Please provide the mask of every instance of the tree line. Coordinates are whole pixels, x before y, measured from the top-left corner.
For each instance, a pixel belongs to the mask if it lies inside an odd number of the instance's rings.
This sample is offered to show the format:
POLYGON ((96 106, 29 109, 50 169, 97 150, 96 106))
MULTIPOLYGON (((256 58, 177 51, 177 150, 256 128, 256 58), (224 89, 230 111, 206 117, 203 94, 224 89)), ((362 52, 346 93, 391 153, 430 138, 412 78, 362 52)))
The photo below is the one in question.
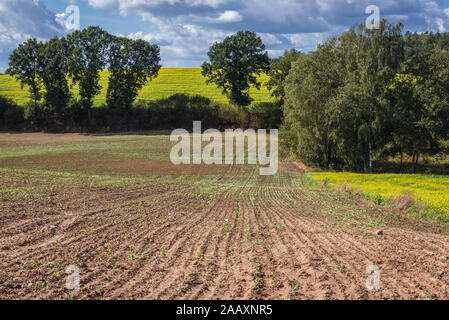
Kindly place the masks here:
MULTIPOLYGON (((218 104, 204 97, 188 97, 178 94, 156 102, 135 103, 139 90, 149 81, 156 77, 160 68, 160 48, 143 40, 135 40, 111 35, 98 27, 90 27, 61 38, 55 37, 46 42, 39 42, 35 39, 31 39, 19 45, 10 56, 8 73, 29 88, 31 100, 24 108, 24 117, 33 128, 62 130, 67 124, 94 130, 105 128, 142 130, 156 128, 162 128, 160 124, 150 128, 140 120, 150 115, 154 119, 159 119, 161 124, 182 127, 188 117, 180 111, 189 109, 192 114, 203 114, 205 119, 221 128, 230 127, 279 127, 281 119, 281 105, 267 102, 255 104, 248 108, 252 101, 249 92, 250 85, 260 89, 261 84, 256 75, 269 71, 270 61, 261 39, 253 32, 241 31, 212 46, 209 53, 211 62, 203 64, 203 75, 207 78, 206 82, 216 84, 230 100, 230 105, 218 104), (100 79, 100 70, 109 70, 109 79, 106 97, 106 107, 92 108, 95 96, 101 92, 100 79), (180 107, 178 101, 201 101, 195 106, 188 102, 184 107, 180 107), (79 93, 77 98, 72 94, 71 89, 78 84, 79 93), (175 113, 168 117, 164 108, 175 113), (218 117, 217 121, 210 120, 212 114, 218 117), (210 107, 205 114, 204 104, 210 107), (178 121, 167 121, 175 117, 178 121)), ((5 115, 7 128, 17 128, 21 117, 21 108, 11 108, 14 102, 3 99, 3 105, 0 100, 0 118, 5 115)))
POLYGON ((343 169, 364 172, 373 172, 373 160, 399 156, 402 160, 405 154, 412 159, 414 173, 420 156, 447 152, 447 141, 449 137, 449 53, 447 49, 448 35, 420 34, 402 33, 402 24, 391 25, 383 19, 379 29, 369 30, 362 25, 350 28, 345 34, 326 40, 314 53, 299 56, 292 64, 290 72, 285 81, 285 94, 283 132, 283 141, 290 151, 307 164, 327 169, 343 169))
POLYGON ((121 123, 125 121, 140 89, 149 81, 158 75, 160 67, 160 48, 143 40, 135 40, 111 35, 98 27, 90 27, 83 30, 73 32, 65 37, 55 37, 46 42, 39 42, 35 39, 31 39, 21 44, 12 53, 9 58, 9 67, 6 72, 20 81, 22 86, 28 86, 32 102, 25 106, 25 118, 38 128, 49 126, 69 118, 78 123, 88 123, 91 119, 91 111, 94 97, 100 93, 101 89, 99 83, 101 70, 108 69, 110 73, 106 99, 107 106, 113 111, 114 123, 121 123), (79 91, 79 99, 75 101, 70 89, 72 85, 78 85, 79 91), (72 84, 69 87, 69 78, 72 84))

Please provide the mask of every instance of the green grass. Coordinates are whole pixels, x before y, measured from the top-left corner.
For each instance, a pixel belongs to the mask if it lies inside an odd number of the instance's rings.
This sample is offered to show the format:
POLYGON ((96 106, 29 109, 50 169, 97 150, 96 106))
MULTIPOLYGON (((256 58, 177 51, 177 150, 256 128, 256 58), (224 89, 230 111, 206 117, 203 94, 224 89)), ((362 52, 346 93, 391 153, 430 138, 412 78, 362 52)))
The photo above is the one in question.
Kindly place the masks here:
MULTIPOLYGON (((137 100, 153 101, 159 99, 168 97, 176 93, 183 93, 191 95, 201 95, 207 97, 216 102, 228 102, 228 100, 216 86, 212 84, 208 85, 205 83, 205 79, 201 74, 201 68, 161 68, 158 77, 151 82, 148 82, 140 92, 137 100)), ((29 99, 29 93, 26 87, 22 89, 20 83, 12 77, 8 75, 0 75, 0 95, 6 96, 12 99, 18 104, 23 106, 29 99)), ((100 84, 103 92, 94 98, 94 106, 99 106, 105 103, 109 72, 103 70, 101 74, 100 84)), ((262 86, 261 91, 254 88, 250 89, 250 94, 255 102, 268 102, 274 100, 265 86, 262 86)), ((261 75, 260 79, 263 84, 268 81, 268 75, 261 75)), ((76 85, 71 91, 76 95, 78 91, 76 85)))

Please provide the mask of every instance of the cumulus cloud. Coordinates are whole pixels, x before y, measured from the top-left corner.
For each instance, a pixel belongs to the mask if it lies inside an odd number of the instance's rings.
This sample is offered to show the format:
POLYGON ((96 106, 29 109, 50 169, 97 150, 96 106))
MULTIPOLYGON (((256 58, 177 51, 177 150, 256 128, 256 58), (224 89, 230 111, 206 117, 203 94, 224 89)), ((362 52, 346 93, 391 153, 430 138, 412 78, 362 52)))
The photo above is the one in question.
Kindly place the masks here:
POLYGON ((242 16, 239 13, 239 12, 232 10, 228 10, 219 15, 217 22, 225 22, 223 23, 232 22, 238 22, 243 20, 242 16))
POLYGON ((45 6, 45 4, 38 0, 2 0, 0 3, 0 71, 6 70, 9 53, 19 44, 30 38, 34 37, 40 40, 45 40, 51 38, 52 36, 65 34, 69 31, 64 24, 63 20, 59 18, 45 6))
POLYGON ((129 34, 128 37, 134 39, 143 39, 152 43, 157 43, 161 48, 161 55, 163 59, 163 65, 166 67, 190 67, 199 66, 204 61, 204 57, 211 45, 216 41, 220 41, 232 33, 218 30, 211 30, 194 25, 176 25, 163 27, 161 31, 154 33, 146 33, 140 32, 129 34))
POLYGON ((441 18, 446 25, 448 17, 439 6, 438 0, 384 0, 380 1, 366 0, 278 0, 274 2, 270 0, 87 0, 92 7, 115 11, 123 15, 134 13, 149 21, 180 22, 187 24, 192 21, 206 26, 214 22, 223 24, 218 27, 222 29, 234 30, 241 28, 251 29, 258 32, 275 33, 305 33, 328 32, 336 27, 342 26, 346 27, 358 23, 362 23, 366 18, 365 10, 368 5, 377 4, 380 8, 382 16, 389 17, 393 20, 407 20, 412 28, 422 28, 435 27, 432 22, 432 18, 441 18))
POLYGON ((278 0, 274 2, 269 0, 102 0, 87 0, 92 7, 117 12, 124 16, 135 14, 158 27, 158 31, 150 33, 139 32, 129 36, 144 38, 160 44, 165 64, 181 63, 205 60, 208 47, 214 42, 221 40, 224 36, 240 30, 249 30, 257 32, 261 35, 271 55, 277 55, 291 47, 307 52, 315 49, 318 43, 329 37, 342 32, 352 25, 364 22, 368 16, 365 12, 367 5, 378 4, 382 17, 392 22, 403 22, 407 30, 418 31, 432 30, 442 32, 449 29, 449 9, 440 8, 438 0, 384 0, 380 1, 366 0, 278 0))
MULTIPOLYGON (((141 29, 126 36, 133 38, 142 38, 160 45, 164 66, 199 66, 206 58, 206 54, 210 45, 239 30, 251 30, 261 35, 270 55, 275 56, 292 47, 305 52, 314 50, 318 43, 345 30, 350 26, 364 22, 368 16, 365 12, 367 5, 379 5, 381 17, 393 22, 403 22, 406 30, 417 31, 449 31, 449 8, 442 7, 442 0, 265 0, 77 0, 87 2, 91 8, 117 13, 125 18, 138 16, 142 21, 151 23, 151 32, 141 29)), ((62 27, 57 19, 64 19, 63 15, 56 17, 46 9, 40 0, 2 0, 0 7, 0 49, 2 42, 15 42, 28 34, 34 34, 44 37, 54 33, 62 27), (30 8, 37 12, 36 16, 40 19, 34 27, 22 22, 33 16, 30 8), (6 39, 3 34, 5 29, 8 33, 6 39)), ((76 0, 65 0, 69 2, 77 2, 76 0)), ((96 11, 100 16, 102 11, 96 11)))

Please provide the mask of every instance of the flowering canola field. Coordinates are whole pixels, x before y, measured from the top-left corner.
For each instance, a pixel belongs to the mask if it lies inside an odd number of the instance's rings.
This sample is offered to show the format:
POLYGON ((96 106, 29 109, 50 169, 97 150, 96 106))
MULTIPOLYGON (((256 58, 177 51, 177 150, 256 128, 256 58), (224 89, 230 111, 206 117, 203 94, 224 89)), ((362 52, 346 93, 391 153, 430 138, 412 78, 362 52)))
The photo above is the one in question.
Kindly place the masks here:
MULTIPOLYGON (((228 102, 228 99, 223 95, 221 90, 212 84, 208 85, 205 83, 205 79, 201 74, 201 68, 161 68, 158 77, 147 83, 140 92, 137 100, 142 100, 151 101, 167 97, 176 93, 183 93, 191 95, 200 95, 205 96, 216 102, 228 102)), ((29 99, 29 94, 27 88, 21 89, 20 82, 18 82, 12 77, 8 75, 0 75, 0 95, 8 96, 20 105, 24 105, 29 99)), ((100 83, 102 87, 102 93, 95 97, 94 105, 98 106, 105 103, 108 84, 109 71, 101 71, 101 76, 100 83)), ((265 86, 262 86, 261 91, 251 87, 250 94, 255 102, 268 102, 273 100, 265 86)), ((263 84, 268 81, 268 75, 261 75, 260 80, 263 84)), ((78 91, 75 85, 72 90, 75 95, 78 91)))
POLYGON ((319 172, 308 174, 314 180, 321 183, 325 182, 330 186, 339 186, 345 184, 349 186, 355 190, 359 190, 366 195, 373 197, 382 197, 382 199, 388 199, 400 196, 405 191, 410 191, 414 196, 416 201, 421 202, 441 213, 449 214, 449 176, 439 175, 398 174, 367 174, 345 173, 319 172))

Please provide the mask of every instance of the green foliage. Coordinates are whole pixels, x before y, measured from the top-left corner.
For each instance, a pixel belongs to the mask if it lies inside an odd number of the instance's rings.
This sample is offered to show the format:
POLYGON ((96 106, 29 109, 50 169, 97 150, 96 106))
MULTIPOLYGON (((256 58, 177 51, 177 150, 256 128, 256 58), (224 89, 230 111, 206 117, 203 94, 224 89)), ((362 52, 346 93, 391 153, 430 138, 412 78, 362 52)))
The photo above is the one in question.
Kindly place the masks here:
POLYGON ((3 116, 5 128, 9 130, 15 130, 20 129, 21 126, 24 122, 24 109, 18 106, 12 106, 5 111, 3 116))
POLYGON ((244 109, 235 105, 222 105, 219 111, 220 127, 221 129, 228 128, 245 128, 248 126, 249 120, 248 112, 244 109))
POLYGON ((31 128, 35 129, 39 129, 44 127, 46 123, 48 123, 47 119, 50 117, 48 110, 48 108, 42 103, 37 103, 37 104, 30 102, 29 102, 25 104, 24 109, 24 117, 28 122, 31 128))
POLYGON ((23 124, 24 120, 23 109, 16 105, 12 100, 2 96, 0 96, 0 130, 3 129, 13 130, 18 129, 23 124))
POLYGON ((449 33, 435 33, 431 32, 417 33, 408 32, 404 35, 405 49, 405 58, 407 59, 423 49, 429 49, 437 47, 446 51, 449 51, 449 33))
POLYGON ((344 119, 355 124, 354 129, 348 131, 348 123, 342 122, 344 130, 339 136, 339 142, 344 144, 341 156, 345 165, 358 171, 372 171, 372 161, 375 153, 379 152, 389 138, 389 122, 391 118, 389 104, 385 96, 385 87, 389 85, 399 71, 404 55, 404 50, 402 34, 402 24, 392 25, 383 20, 379 29, 370 30, 360 26, 355 36, 355 46, 349 52, 353 51, 351 56, 355 57, 356 69, 348 73, 349 79, 343 90, 348 94, 348 87, 353 93, 354 107, 349 109, 344 119), (357 139, 354 146, 344 142, 351 138, 357 134, 357 139))
MULTIPOLYGON (((324 168, 346 169, 358 171, 371 171, 373 157, 382 153, 388 145, 395 142, 395 137, 406 137, 400 132, 393 132, 399 127, 398 123, 409 123, 401 129, 408 131, 414 124, 413 119, 404 118, 408 112, 414 112, 407 108, 410 103, 414 103, 414 96, 401 84, 392 86, 404 63, 404 47, 401 24, 390 25, 383 19, 379 29, 369 30, 361 26, 357 30, 353 28, 339 37, 333 38, 320 45, 317 51, 309 55, 300 57, 292 64, 292 69, 287 77, 285 87, 286 96, 284 108, 284 124, 283 143, 297 156, 306 163, 324 168)), ((421 141, 426 138, 419 132, 413 132, 421 141)))
POLYGON ((132 110, 132 119, 136 120, 140 129, 166 129, 183 128, 191 130, 193 121, 202 121, 202 128, 246 128, 248 125, 248 112, 236 106, 216 103, 207 98, 200 96, 190 96, 182 94, 176 94, 168 98, 146 103, 142 101, 137 104, 132 110))
POLYGON ((34 104, 36 104, 42 99, 42 80, 38 77, 42 72, 42 56, 43 44, 39 42, 39 44, 35 38, 27 40, 25 43, 19 45, 18 48, 13 51, 9 58, 9 67, 6 72, 12 76, 16 77, 16 80, 21 81, 21 87, 28 86, 34 104))
POLYGON ((65 38, 54 37, 44 44, 42 49, 41 68, 39 75, 45 88, 44 97, 45 103, 45 107, 48 111, 49 118, 47 118, 48 125, 52 125, 53 121, 60 121, 62 117, 62 114, 70 100, 71 96, 66 75, 67 71, 68 44, 65 38))
POLYGON ((133 103, 137 96, 139 91, 147 81, 157 77, 160 67, 160 48, 156 45, 151 45, 147 42, 143 40, 133 40, 125 38, 114 37, 110 48, 109 61, 110 71, 109 84, 107 94, 107 103, 110 108, 113 109, 118 116, 127 114, 131 108, 133 103))
POLYGON ((391 155, 400 154, 402 159, 404 153, 412 157, 412 173, 416 173, 416 168, 420 155, 426 154, 435 154, 445 150, 440 142, 449 139, 449 125, 447 119, 449 119, 449 101, 447 84, 449 80, 449 53, 437 47, 426 46, 420 48, 403 63, 404 74, 396 76, 392 84, 386 90, 391 107, 391 124, 392 144, 389 151, 391 155))
POLYGON ((263 102, 261 103, 257 103, 250 107, 249 110, 250 122, 249 126, 255 128, 264 128, 268 129, 279 128, 281 121, 281 108, 278 102, 263 102))
POLYGON ((329 167, 335 160, 335 133, 332 126, 331 110, 335 110, 334 98, 337 93, 337 89, 341 87, 343 80, 340 76, 336 46, 336 39, 332 39, 324 44, 315 52, 309 55, 301 56, 292 64, 292 68, 286 80, 285 90, 286 94, 285 103, 283 108, 284 116, 284 140, 292 153, 301 158, 304 162, 325 167, 329 167))
POLYGON ((37 127, 52 128, 63 125, 68 118, 73 122, 80 124, 86 120, 90 123, 95 123, 91 117, 91 109, 94 97, 101 92, 100 77, 101 70, 108 64, 110 70, 109 85, 107 93, 107 101, 110 108, 114 111, 112 115, 117 119, 122 119, 129 111, 139 91, 146 82, 157 76, 160 67, 159 47, 142 40, 133 40, 111 36, 99 27, 90 27, 81 31, 76 31, 65 38, 54 37, 45 43, 38 43, 36 39, 32 39, 19 46, 10 56, 10 66, 7 72, 16 78, 24 86, 28 86, 32 94, 33 104, 27 104, 24 111, 25 117, 31 125, 37 127), (72 101, 67 74, 72 79, 72 85, 77 85, 80 101, 72 101), (43 96, 44 102, 40 101, 43 96))
POLYGON ((235 34, 224 39, 223 42, 212 45, 208 53, 210 62, 204 62, 202 66, 202 72, 203 76, 207 77, 207 83, 214 83, 223 90, 223 93, 229 97, 231 103, 241 106, 249 106, 252 100, 248 93, 251 85, 260 90, 261 84, 256 76, 269 69, 269 58, 261 39, 255 33, 247 31, 240 31, 235 34))
POLYGON ((161 99, 147 103, 142 101, 138 103, 136 107, 132 109, 133 119, 139 119, 140 124, 149 129, 167 129, 182 128, 191 129, 193 120, 201 120, 203 125, 207 127, 215 127, 218 123, 218 105, 207 98, 199 96, 188 96, 184 94, 175 94, 165 99, 161 99))
POLYGON ((93 98, 101 92, 101 85, 99 84, 100 76, 100 70, 103 70, 108 62, 108 51, 112 38, 107 32, 98 27, 90 27, 83 30, 73 32, 68 38, 70 53, 68 60, 68 71, 70 76, 73 80, 73 84, 78 84, 79 88, 80 101, 79 108, 78 121, 86 120, 86 116, 90 121, 90 109, 93 104, 93 98))
POLYGON ((297 60, 298 56, 303 54, 295 49, 291 49, 284 52, 283 56, 271 60, 270 67, 268 74, 269 76, 269 80, 266 84, 268 88, 271 92, 272 96, 276 97, 277 101, 279 101, 280 105, 284 104, 285 93, 284 91, 285 81, 291 69, 292 63, 297 60))
POLYGON ((3 119, 5 111, 13 104, 12 100, 2 96, 0 96, 0 127, 1 129, 4 125, 4 121, 3 119))

